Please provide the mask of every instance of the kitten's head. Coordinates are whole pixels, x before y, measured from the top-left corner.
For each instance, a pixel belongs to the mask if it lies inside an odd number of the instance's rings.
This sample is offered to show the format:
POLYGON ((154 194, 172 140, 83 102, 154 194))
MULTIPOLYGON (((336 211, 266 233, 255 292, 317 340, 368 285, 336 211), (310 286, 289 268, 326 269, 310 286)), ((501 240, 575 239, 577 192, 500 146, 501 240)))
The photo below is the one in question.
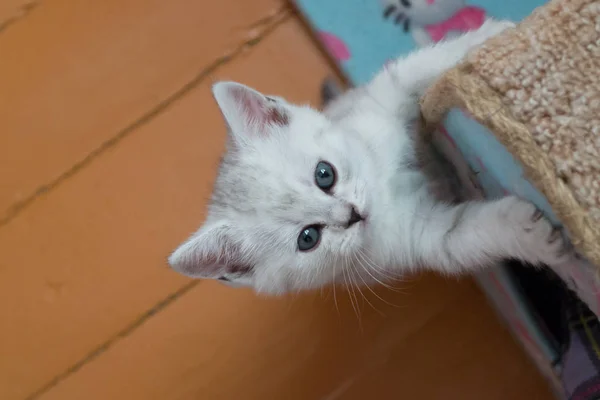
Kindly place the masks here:
POLYGON ((192 277, 224 280, 234 285, 251 286, 259 292, 277 293, 318 287, 345 276, 345 269, 370 248, 371 239, 370 214, 372 205, 371 196, 377 190, 368 178, 375 173, 370 152, 351 131, 341 132, 322 114, 306 106, 291 105, 280 98, 269 97, 240 84, 222 81, 213 87, 213 93, 228 126, 228 142, 226 152, 221 163, 206 221, 197 232, 170 255, 169 262, 176 271, 192 277))

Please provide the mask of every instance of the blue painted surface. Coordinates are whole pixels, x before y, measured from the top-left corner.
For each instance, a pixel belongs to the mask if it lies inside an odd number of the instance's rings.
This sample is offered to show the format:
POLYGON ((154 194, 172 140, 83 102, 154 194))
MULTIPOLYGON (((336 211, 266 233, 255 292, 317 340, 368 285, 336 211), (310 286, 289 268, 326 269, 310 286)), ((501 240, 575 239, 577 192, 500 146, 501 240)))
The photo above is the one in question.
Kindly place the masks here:
MULTIPOLYGON (((383 18, 384 7, 381 1, 374 0, 295 0, 296 3, 317 31, 326 31, 342 39, 350 49, 351 58, 340 65, 354 84, 362 84, 369 80, 381 67, 388 60, 406 53, 415 48, 415 43, 410 34, 404 32, 401 26, 395 25, 390 21, 383 18)), ((532 9, 546 2, 542 0, 476 0, 466 2, 466 6, 477 6, 486 10, 487 15, 497 18, 518 21, 531 13, 532 9)))

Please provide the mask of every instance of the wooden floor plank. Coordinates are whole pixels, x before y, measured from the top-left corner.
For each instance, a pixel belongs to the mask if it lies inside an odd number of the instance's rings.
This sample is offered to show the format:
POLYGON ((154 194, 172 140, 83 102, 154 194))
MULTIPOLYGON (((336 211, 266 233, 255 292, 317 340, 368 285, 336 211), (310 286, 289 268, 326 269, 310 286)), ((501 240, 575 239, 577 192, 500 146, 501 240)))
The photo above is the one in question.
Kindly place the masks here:
POLYGON ((179 89, 207 66, 259 32, 254 23, 282 9, 282 0, 254 0, 250 2, 229 0, 213 2, 181 0, 106 0, 91 2, 79 2, 68 0, 54 0, 39 3, 33 12, 0 34, 0 180, 0 222, 10 216, 33 195, 40 192, 75 164, 179 89))
POLYGON ((24 17, 34 8, 40 3, 35 0, 3 0, 0 4, 0 34, 10 26, 20 19, 24 17))
POLYGON ((389 352, 387 359, 376 368, 357 378, 342 399, 357 400, 368 398, 383 388, 385 395, 381 399, 394 399, 400 387, 403 396, 412 399, 492 400, 551 400, 553 396, 533 364, 497 319, 489 305, 480 293, 461 298, 423 325, 417 333, 396 344, 389 352))
MULTIPOLYGON (((41 198, 0 230, 0 289, 4 294, 0 309, 3 326, 0 343, 0 396, 4 400, 18 399, 38 389, 73 365, 186 282, 183 278, 166 268, 165 259, 169 252, 201 222, 224 138, 225 128, 210 93, 211 79, 202 84, 151 122, 138 130, 46 196, 41 198)), ((290 20, 234 63, 212 77, 238 78, 268 91, 291 94, 293 100, 317 100, 319 82, 330 70, 296 21, 290 20)))
POLYGON ((42 396, 42 400, 88 399, 205 400, 320 399, 379 399, 517 400, 548 399, 548 392, 542 381, 487 306, 483 297, 469 281, 456 283, 429 276, 411 284, 404 294, 380 290, 379 295, 401 307, 393 307, 380 301, 373 295, 368 296, 383 315, 363 304, 360 326, 348 298, 338 293, 338 314, 331 297, 325 299, 316 294, 286 300, 260 299, 245 291, 229 289, 210 283, 199 286, 79 371, 42 396))

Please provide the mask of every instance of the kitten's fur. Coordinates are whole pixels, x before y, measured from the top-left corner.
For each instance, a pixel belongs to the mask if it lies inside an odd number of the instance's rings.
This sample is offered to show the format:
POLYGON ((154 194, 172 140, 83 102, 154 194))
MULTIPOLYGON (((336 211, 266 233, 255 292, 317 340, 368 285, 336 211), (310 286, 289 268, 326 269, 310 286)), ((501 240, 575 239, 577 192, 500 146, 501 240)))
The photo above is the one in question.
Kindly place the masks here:
POLYGON ((308 107, 289 104, 282 99, 265 96, 245 86, 230 82, 217 83, 212 90, 229 128, 228 147, 221 164, 207 218, 203 226, 173 253, 169 260, 174 269, 191 277, 220 279, 273 294, 318 287, 333 282, 343 282, 351 277, 355 283, 371 283, 423 267, 452 274, 476 270, 500 259, 511 257, 535 264, 561 262, 570 255, 561 236, 533 205, 514 197, 486 202, 471 201, 459 204, 441 203, 432 196, 428 181, 416 158, 412 132, 419 115, 418 100, 423 91, 442 73, 459 62, 468 51, 513 24, 489 20, 479 29, 452 40, 419 50, 390 64, 367 85, 344 94, 322 113, 308 107), (337 181, 330 194, 315 185, 314 172, 318 161, 327 161, 337 169, 337 181), (322 223, 320 244, 311 251, 299 252, 297 241, 303 227, 322 223), (352 205, 365 220, 349 224, 352 205))

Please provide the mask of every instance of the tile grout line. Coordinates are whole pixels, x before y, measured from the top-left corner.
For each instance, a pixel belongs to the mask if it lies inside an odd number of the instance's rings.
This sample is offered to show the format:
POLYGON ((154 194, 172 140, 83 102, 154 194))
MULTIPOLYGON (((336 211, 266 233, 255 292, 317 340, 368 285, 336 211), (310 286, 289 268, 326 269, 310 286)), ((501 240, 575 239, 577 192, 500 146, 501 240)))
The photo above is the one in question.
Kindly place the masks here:
POLYGON ((6 225, 41 196, 46 194, 55 188, 87 166, 107 150, 112 148, 123 139, 127 137, 140 127, 146 124, 162 113, 194 89, 219 68, 259 43, 277 28, 291 17, 293 13, 289 7, 284 6, 275 13, 259 20, 250 25, 250 31, 262 28, 257 34, 246 40, 229 52, 221 56, 200 71, 196 76, 133 122, 105 141, 49 183, 40 185, 26 198, 10 206, 3 216, 0 216, 0 228, 6 225))
POLYGON ((36 7, 40 5, 40 1, 32 0, 18 8, 18 14, 8 18, 5 20, 0 22, 0 34, 4 32, 7 28, 11 26, 15 23, 21 20, 30 14, 36 7))
MULTIPOLYGON (((164 111, 200 84, 216 70, 247 50, 255 46, 290 18, 293 14, 288 7, 283 7, 274 14, 251 24, 252 28, 264 27, 260 33, 247 40, 225 55, 220 57, 208 66, 200 71, 193 79, 136 121, 126 127, 113 137, 106 141, 80 161, 48 185, 43 186, 16 208, 11 215, 0 220, 0 227, 7 224, 22 210, 30 204, 38 197, 60 185, 65 180, 77 173, 105 151, 111 148, 138 128, 142 126, 164 111)), ((160 301, 121 330, 88 353, 61 373, 57 375, 32 393, 25 397, 26 400, 35 400, 65 380, 98 357, 118 342, 131 334, 151 318, 197 286, 200 282, 196 280, 187 283, 160 301)))

